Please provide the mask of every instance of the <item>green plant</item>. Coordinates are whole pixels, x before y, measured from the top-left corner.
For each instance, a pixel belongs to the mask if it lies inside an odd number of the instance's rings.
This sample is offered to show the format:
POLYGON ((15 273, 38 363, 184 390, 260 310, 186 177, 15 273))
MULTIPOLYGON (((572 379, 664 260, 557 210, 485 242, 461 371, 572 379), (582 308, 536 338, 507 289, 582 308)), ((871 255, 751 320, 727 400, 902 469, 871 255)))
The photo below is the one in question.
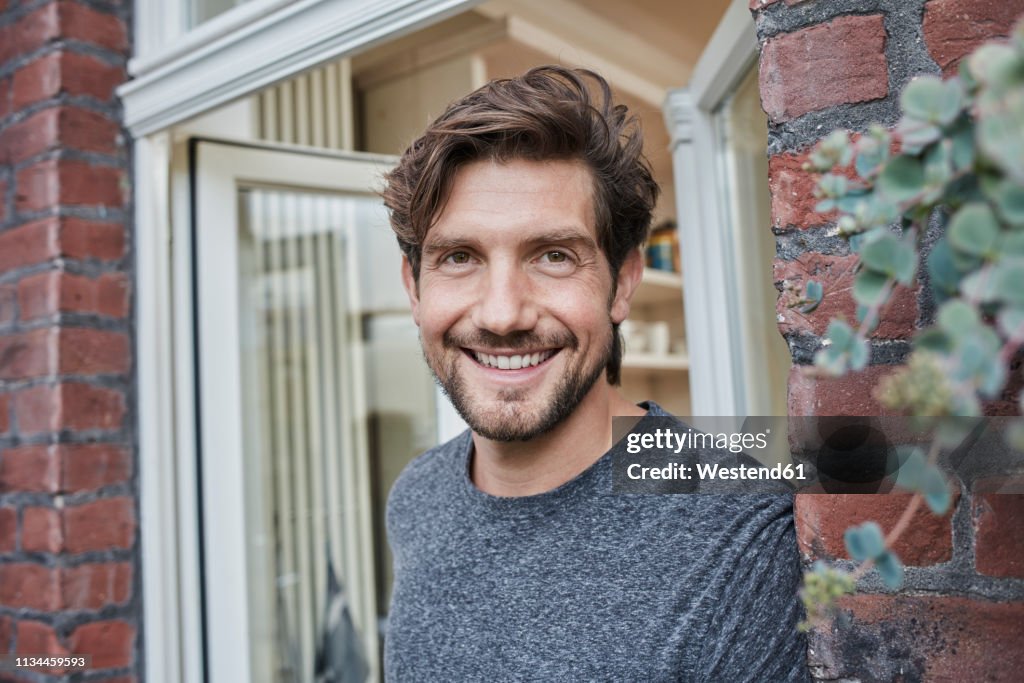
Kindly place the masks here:
MULTIPOLYGON (((937 308, 935 324, 917 333, 907 365, 880 383, 875 392, 882 405, 918 416, 947 417, 981 416, 984 401, 998 398, 1006 387, 1010 362, 1024 343, 1024 21, 1016 26, 1009 41, 985 44, 963 61, 958 75, 947 80, 925 75, 909 83, 901 95, 902 117, 894 133, 875 125, 856 139, 844 130, 832 133, 813 150, 807 169, 821 173, 816 190, 819 212, 838 211, 837 227, 859 257, 852 293, 858 307, 855 327, 844 320, 831 320, 822 349, 815 355, 815 372, 836 376, 867 367, 871 352, 868 340, 897 287, 913 287, 923 263, 937 308), (928 224, 936 215, 946 227, 926 251, 928 224)), ((950 503, 949 487, 936 463, 942 449, 956 444, 962 436, 962 422, 947 419, 939 424, 927 455, 916 447, 900 451, 900 484, 915 493, 905 513, 886 537, 873 521, 846 531, 845 542, 850 557, 861 564, 850 574, 819 563, 806 575, 803 596, 811 621, 827 613, 839 596, 852 591, 857 578, 874 566, 891 589, 902 586, 903 570, 891 548, 923 500, 937 514, 944 514, 950 503)), ((828 294, 820 283, 811 281, 793 306, 811 313, 828 294)), ((1010 430, 1011 445, 1024 449, 1024 426, 1010 430)))

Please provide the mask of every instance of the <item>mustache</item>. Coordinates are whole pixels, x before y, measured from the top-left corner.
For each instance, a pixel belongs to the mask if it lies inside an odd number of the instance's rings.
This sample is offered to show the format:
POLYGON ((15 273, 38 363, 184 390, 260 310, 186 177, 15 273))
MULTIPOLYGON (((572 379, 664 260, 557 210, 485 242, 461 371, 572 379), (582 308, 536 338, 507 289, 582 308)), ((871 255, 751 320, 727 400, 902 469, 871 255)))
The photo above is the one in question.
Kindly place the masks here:
POLYGON ((487 330, 480 329, 470 334, 454 334, 449 331, 444 333, 442 340, 444 347, 450 349, 473 348, 496 348, 509 349, 566 348, 576 350, 579 345, 579 339, 569 331, 548 335, 540 335, 532 331, 518 331, 505 335, 499 335, 487 330))

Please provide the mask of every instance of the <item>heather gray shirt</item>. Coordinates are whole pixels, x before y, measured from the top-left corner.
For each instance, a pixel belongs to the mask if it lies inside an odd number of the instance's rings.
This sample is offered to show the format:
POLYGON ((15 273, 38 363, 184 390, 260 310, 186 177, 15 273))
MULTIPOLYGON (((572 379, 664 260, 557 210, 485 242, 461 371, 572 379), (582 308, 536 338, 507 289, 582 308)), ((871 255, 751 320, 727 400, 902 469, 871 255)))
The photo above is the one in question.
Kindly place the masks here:
MULTIPOLYGON (((612 449, 579 476, 550 492, 528 497, 495 497, 477 490, 467 475, 473 445, 469 431, 410 462, 396 483, 388 500, 387 528, 394 559, 395 579, 385 649, 385 671, 388 681, 558 680, 659 681, 807 681, 805 642, 795 631, 803 612, 797 597, 801 571, 796 547, 790 495, 615 495, 611 488, 612 449)), ((666 415, 658 406, 648 404, 650 415, 666 415)))

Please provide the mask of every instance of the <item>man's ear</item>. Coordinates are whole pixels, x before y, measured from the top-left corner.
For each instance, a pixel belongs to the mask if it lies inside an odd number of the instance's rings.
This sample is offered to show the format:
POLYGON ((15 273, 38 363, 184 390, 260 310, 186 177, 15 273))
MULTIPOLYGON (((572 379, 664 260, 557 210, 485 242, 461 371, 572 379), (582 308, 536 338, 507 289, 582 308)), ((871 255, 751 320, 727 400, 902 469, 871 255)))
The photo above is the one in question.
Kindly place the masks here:
POLYGON ((616 293, 611 306, 610 316, 613 323, 619 324, 628 317, 632 298, 643 277, 644 263, 643 252, 639 247, 630 252, 624 261, 619 271, 617 280, 616 293))
POLYGON ((403 285, 409 298, 413 317, 417 327, 420 323, 419 318, 419 305, 418 284, 414 276, 411 264, 406 256, 402 257, 401 275, 403 285))

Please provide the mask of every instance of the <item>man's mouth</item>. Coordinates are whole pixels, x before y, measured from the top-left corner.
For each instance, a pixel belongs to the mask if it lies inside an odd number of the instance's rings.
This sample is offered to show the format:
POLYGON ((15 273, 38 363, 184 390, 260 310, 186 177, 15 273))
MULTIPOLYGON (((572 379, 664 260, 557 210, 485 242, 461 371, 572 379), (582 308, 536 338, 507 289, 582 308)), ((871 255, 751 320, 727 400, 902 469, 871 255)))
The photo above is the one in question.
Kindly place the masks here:
POLYGON ((556 348, 529 353, 511 354, 493 354, 470 349, 464 349, 476 362, 485 367, 503 370, 516 370, 533 367, 542 364, 561 350, 556 348))

